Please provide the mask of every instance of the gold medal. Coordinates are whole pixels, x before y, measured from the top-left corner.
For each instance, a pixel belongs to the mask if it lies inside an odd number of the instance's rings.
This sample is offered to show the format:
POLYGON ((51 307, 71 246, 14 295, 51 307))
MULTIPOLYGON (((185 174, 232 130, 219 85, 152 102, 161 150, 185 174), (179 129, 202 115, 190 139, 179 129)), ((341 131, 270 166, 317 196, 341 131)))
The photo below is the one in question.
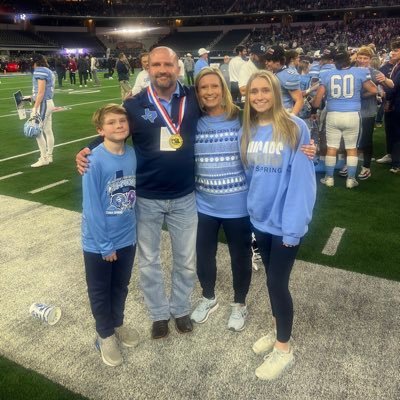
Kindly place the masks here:
POLYGON ((172 134, 169 139, 169 143, 170 147, 174 149, 178 149, 182 147, 183 143, 183 139, 181 135, 179 134, 172 134))

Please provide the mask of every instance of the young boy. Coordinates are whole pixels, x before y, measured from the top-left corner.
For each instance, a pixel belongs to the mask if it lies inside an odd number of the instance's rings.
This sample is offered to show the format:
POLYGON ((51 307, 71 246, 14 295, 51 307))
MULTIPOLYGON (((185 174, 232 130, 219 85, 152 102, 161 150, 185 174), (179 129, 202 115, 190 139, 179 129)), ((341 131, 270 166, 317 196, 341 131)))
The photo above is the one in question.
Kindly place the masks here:
POLYGON ((82 180, 83 198, 82 229, 82 242, 89 298, 92 312, 95 320, 97 333, 96 346, 101 353, 104 363, 110 366, 119 366, 123 362, 117 341, 128 347, 132 347, 138 345, 139 335, 135 330, 130 330, 123 325, 125 303, 136 250, 136 220, 134 208, 136 199, 135 188, 136 159, 134 149, 124 143, 129 133, 129 127, 125 109, 117 104, 108 104, 95 112, 92 119, 98 133, 104 138, 104 142, 92 150, 90 166, 82 180))

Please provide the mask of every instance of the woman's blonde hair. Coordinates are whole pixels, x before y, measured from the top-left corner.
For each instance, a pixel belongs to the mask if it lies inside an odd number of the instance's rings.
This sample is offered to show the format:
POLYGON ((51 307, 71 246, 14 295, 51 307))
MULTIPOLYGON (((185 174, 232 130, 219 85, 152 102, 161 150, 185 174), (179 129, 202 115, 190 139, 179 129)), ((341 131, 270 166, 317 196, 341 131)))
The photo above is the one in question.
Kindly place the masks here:
POLYGON ((225 80, 222 74, 219 69, 214 68, 210 67, 204 67, 195 78, 195 87, 198 100, 200 106, 204 113, 206 112, 203 107, 201 100, 198 95, 198 91, 199 83, 202 78, 207 75, 216 75, 219 79, 222 89, 222 102, 221 106, 222 106, 226 114, 227 119, 230 120, 234 119, 238 116, 239 112, 239 108, 233 103, 232 97, 225 80))
POLYGON ((298 143, 298 137, 299 129, 297 125, 283 106, 282 102, 281 89, 279 81, 274 74, 269 71, 262 70, 254 73, 250 78, 246 87, 246 98, 244 110, 241 143, 241 155, 244 165, 247 166, 247 149, 250 141, 256 130, 258 123, 258 113, 251 107, 249 99, 251 85, 254 80, 258 78, 265 79, 270 87, 272 92, 272 96, 274 100, 272 107, 269 112, 269 116, 273 127, 273 139, 276 143, 280 141, 294 149, 295 149, 298 143))
POLYGON ((360 55, 362 55, 368 57, 372 59, 375 54, 372 48, 367 46, 361 46, 357 52, 357 56, 360 55))
POLYGON ((102 129, 106 115, 110 113, 127 115, 125 108, 120 105, 112 103, 110 103, 96 110, 92 117, 92 123, 95 125, 96 129, 102 129))

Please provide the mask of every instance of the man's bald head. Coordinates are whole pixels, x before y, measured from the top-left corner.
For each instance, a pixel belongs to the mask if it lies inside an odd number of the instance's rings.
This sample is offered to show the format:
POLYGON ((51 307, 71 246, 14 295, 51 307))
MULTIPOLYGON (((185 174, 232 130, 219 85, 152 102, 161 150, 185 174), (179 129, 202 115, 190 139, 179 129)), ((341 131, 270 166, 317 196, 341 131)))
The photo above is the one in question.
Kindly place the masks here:
POLYGON ((155 47, 149 54, 149 62, 151 62, 151 57, 157 54, 161 53, 168 54, 176 63, 178 66, 178 57, 176 53, 170 48, 165 46, 158 46, 160 47, 155 47))
POLYGON ((152 50, 149 55, 149 69, 148 69, 150 80, 159 95, 170 95, 175 90, 179 73, 178 58, 176 53, 170 48, 161 46, 163 47, 157 47, 152 50))

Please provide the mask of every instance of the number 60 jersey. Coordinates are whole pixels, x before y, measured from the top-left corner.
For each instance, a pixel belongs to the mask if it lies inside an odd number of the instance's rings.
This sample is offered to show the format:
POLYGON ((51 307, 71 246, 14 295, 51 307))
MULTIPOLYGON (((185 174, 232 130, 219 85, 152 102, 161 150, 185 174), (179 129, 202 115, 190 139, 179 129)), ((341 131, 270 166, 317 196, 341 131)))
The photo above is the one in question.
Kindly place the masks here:
POLYGON ((353 67, 345 69, 336 69, 328 70, 320 74, 320 84, 324 86, 326 90, 327 112, 335 111, 338 112, 357 112, 361 110, 361 95, 363 83, 371 79, 370 72, 368 68, 353 67))

